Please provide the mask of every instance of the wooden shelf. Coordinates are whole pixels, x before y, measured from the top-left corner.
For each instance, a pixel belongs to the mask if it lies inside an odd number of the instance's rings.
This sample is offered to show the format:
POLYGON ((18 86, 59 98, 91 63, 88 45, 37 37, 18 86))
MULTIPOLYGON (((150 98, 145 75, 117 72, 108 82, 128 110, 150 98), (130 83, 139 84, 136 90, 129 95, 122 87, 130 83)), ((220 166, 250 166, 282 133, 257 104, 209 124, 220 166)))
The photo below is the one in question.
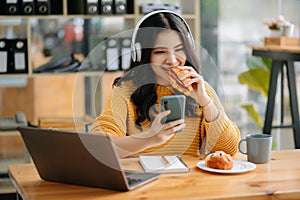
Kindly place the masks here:
MULTIPOLYGON (((139 5, 142 2, 138 0, 134 0, 133 7, 133 14, 117 14, 105 15, 101 14, 97 15, 75 14, 68 14, 68 0, 60 0, 58 3, 62 5, 62 14, 38 15, 9 15, 0 15, 0 23, 5 21, 5 25, 8 26, 10 20, 15 20, 13 19, 21 20, 25 20, 26 26, 26 36, 28 44, 28 73, 16 74, 0 74, 0 76, 11 77, 13 76, 18 77, 23 77, 25 76, 32 77, 48 75, 57 75, 57 73, 53 73, 41 74, 43 73, 34 74, 32 71, 36 66, 34 62, 36 58, 31 56, 33 39, 32 22, 37 19, 49 20, 58 19, 72 19, 76 18, 91 19, 97 19, 95 18, 105 19, 122 18, 126 20, 133 21, 126 25, 128 30, 133 29, 136 22, 143 16, 140 12, 139 5)), ((196 43, 200 43, 200 13, 199 15, 200 4, 198 0, 190 0, 187 4, 184 0, 179 0, 180 4, 182 8, 182 15, 188 22, 191 28, 196 43)), ((80 72, 80 75, 92 76, 97 75, 98 72, 80 72)), ((63 75, 68 75, 64 71, 63 75)), ((110 32, 107 34, 111 34, 110 32)))
POLYGON ((80 14, 76 15, 74 14, 70 15, 69 14, 65 15, 32 15, 28 16, 18 15, 11 16, 13 15, 8 16, 4 15, 0 15, 0 20, 5 19, 5 20, 14 19, 24 19, 28 20, 33 19, 63 19, 82 18, 86 19, 99 18, 116 18, 121 17, 125 19, 135 19, 136 17, 136 16, 132 14, 128 14, 120 15, 122 14, 108 15, 88 15, 80 14))

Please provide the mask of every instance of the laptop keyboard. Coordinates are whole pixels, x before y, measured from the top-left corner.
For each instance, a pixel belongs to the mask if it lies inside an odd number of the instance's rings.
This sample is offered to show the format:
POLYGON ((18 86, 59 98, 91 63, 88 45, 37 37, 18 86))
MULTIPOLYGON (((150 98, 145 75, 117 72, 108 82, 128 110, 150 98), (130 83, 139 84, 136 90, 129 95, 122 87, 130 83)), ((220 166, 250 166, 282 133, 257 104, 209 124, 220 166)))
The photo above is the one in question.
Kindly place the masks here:
POLYGON ((131 188, 132 186, 133 188, 148 182, 152 180, 153 180, 159 176, 159 174, 143 172, 139 172, 126 170, 125 173, 127 181, 127 182, 131 188))
POLYGON ((147 181, 147 177, 144 174, 144 173, 130 171, 128 170, 125 171, 126 177, 126 178, 128 182, 129 185, 133 186, 145 181, 146 179, 147 181))
POLYGON ((128 184, 131 185, 138 183, 142 181, 142 179, 135 178, 127 177, 128 184))

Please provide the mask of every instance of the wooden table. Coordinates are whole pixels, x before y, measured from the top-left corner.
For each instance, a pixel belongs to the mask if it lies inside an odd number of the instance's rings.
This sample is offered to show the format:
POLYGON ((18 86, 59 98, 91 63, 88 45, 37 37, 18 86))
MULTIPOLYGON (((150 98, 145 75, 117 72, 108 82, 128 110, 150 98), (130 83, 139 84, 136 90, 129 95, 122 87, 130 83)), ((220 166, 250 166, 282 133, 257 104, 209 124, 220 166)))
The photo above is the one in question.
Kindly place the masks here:
POLYGON ((295 69, 294 64, 295 61, 300 61, 300 47, 296 46, 250 46, 253 55, 272 59, 271 71, 269 85, 268 98, 265 116, 263 131, 266 134, 271 134, 271 128, 292 128, 294 133, 295 148, 300 149, 300 127, 299 112, 297 94, 295 69), (275 99, 277 87, 277 82, 279 74, 281 74, 281 97, 280 95, 281 103, 281 110, 280 125, 276 126, 272 126, 275 104, 275 99), (284 121, 284 78, 284 67, 286 67, 286 72, 287 82, 289 90, 289 97, 290 111, 292 119, 292 125, 286 125, 284 121))
MULTIPOLYGON (((110 190, 49 182, 41 180, 33 164, 25 164, 11 165, 9 168, 9 174, 18 192, 23 199, 41 199, 45 200, 58 199, 71 200, 82 199, 106 199, 110 200, 121 199, 196 199, 253 199, 257 200, 262 199, 300 199, 300 150, 296 149, 295 150, 273 151, 271 157, 270 163, 266 164, 258 164, 255 170, 247 173, 234 175, 209 173, 196 167, 196 163, 199 162, 199 157, 183 156, 183 160, 190 166, 191 170, 189 173, 175 174, 163 174, 159 179, 137 189, 127 192, 122 192, 110 190)), ((137 163, 137 159, 127 159, 123 161, 125 169, 141 169, 137 163)), ((234 159, 245 159, 244 155, 239 155, 234 159)))

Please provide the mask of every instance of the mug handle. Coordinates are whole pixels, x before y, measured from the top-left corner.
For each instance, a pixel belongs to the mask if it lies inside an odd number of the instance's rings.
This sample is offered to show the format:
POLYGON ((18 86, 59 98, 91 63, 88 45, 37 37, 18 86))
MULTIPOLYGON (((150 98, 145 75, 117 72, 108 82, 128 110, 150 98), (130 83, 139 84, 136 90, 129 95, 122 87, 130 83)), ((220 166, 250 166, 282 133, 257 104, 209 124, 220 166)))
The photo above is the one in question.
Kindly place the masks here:
POLYGON ((246 142, 246 139, 243 139, 239 141, 238 146, 239 151, 243 154, 247 154, 247 150, 246 152, 244 152, 241 150, 241 146, 242 142, 246 142))

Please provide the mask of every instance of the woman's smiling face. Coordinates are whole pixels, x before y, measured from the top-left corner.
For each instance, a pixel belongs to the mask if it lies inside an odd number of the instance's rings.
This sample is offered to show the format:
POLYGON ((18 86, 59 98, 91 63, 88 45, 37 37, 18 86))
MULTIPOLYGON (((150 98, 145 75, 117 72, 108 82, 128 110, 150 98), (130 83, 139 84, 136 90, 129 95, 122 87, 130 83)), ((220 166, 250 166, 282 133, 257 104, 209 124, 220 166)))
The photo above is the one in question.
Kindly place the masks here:
POLYGON ((186 55, 184 50, 184 46, 181 39, 176 31, 172 30, 165 30, 165 31, 158 33, 157 37, 155 41, 154 47, 151 53, 151 57, 150 60, 152 68, 156 76, 156 81, 160 84, 165 85, 169 83, 168 79, 168 75, 169 76, 167 72, 171 67, 176 66, 182 66, 185 64, 186 60, 186 55))

